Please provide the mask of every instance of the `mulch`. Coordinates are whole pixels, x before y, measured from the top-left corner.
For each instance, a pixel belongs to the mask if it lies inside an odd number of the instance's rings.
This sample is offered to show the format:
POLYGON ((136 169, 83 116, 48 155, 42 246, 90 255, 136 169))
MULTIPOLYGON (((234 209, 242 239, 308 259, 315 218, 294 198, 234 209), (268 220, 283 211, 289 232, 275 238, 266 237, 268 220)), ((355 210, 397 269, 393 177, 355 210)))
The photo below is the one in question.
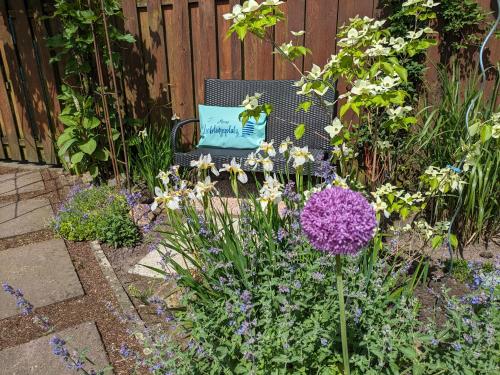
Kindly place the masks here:
MULTIPOLYGON (((133 349, 140 350, 140 346, 127 332, 127 325, 112 310, 119 311, 119 306, 112 292, 88 243, 84 242, 71 242, 65 241, 69 254, 85 293, 83 296, 70 299, 35 309, 34 315, 48 318, 55 332, 89 321, 95 322, 101 335, 102 340, 115 374, 133 374, 134 364, 131 359, 124 359, 118 352, 122 344, 126 344, 133 349)), ((27 316, 19 315, 0 320, 0 350, 21 344, 46 335, 48 333, 33 321, 33 315, 27 316)), ((37 196, 46 197, 50 202, 55 213, 72 183, 64 174, 57 170, 45 169, 41 171, 45 186, 45 191, 37 192, 37 196)), ((55 238, 50 230, 44 230, 26 235, 5 239, 0 242, 0 248, 15 247, 55 238)), ((13 171, 6 168, 1 168, 0 173, 9 173, 13 171)))

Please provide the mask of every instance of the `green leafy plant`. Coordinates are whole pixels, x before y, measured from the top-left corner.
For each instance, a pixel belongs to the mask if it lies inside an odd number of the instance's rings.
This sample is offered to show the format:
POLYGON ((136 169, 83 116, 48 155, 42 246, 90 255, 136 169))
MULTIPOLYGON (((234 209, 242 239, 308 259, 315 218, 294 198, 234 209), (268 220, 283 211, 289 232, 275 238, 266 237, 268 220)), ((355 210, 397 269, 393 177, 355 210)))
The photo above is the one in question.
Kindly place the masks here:
POLYGON ((130 153, 129 151, 131 168, 135 182, 144 182, 152 196, 156 187, 160 182, 158 175, 159 171, 167 171, 172 162, 172 150, 170 134, 171 127, 166 124, 156 125, 149 125, 135 135, 130 137, 129 141, 130 153))
MULTIPOLYGON (((109 167, 109 143, 117 139, 119 135, 116 124, 116 117, 111 113, 110 120, 113 133, 109 141, 104 125, 104 111, 97 96, 107 88, 98 86, 94 64, 94 34, 98 46, 106 45, 104 28, 100 1, 92 0, 89 5, 86 1, 67 1, 57 0, 54 4, 54 11, 51 17, 56 18, 61 25, 61 32, 49 38, 47 44, 54 52, 51 62, 63 67, 61 93, 58 98, 63 106, 59 119, 64 125, 64 132, 57 138, 58 155, 68 169, 78 173, 90 172, 91 176, 95 178, 101 173, 105 176, 109 167)), ((131 43, 135 40, 131 35, 120 32, 110 21, 108 27, 110 40, 113 46, 122 42, 131 43)), ((121 6, 119 0, 104 0, 104 12, 108 18, 121 16, 121 6)), ((111 56, 107 48, 95 52, 103 55, 103 70, 112 64, 117 70, 120 66, 119 54, 115 53, 111 56)), ((113 100, 110 96, 108 100, 112 105, 113 100)))
MULTIPOLYGON (((57 144, 59 149, 58 154, 68 168, 73 170, 78 174, 87 170, 94 179, 99 175, 99 166, 105 164, 109 158, 108 141, 106 135, 103 134, 101 120, 96 116, 94 102, 92 96, 82 96, 77 93, 68 86, 62 86, 62 94, 58 96, 64 106, 59 118, 65 126, 64 130, 57 139, 57 144), (67 154, 69 160, 64 160, 67 154)), ((116 140, 120 135, 115 129, 113 132, 113 140, 116 140)))
POLYGON ((84 188, 77 186, 71 191, 67 202, 61 207, 52 223, 53 230, 63 238, 74 241, 97 240, 117 247, 122 246, 131 246, 138 242, 140 235, 138 229, 129 215, 130 208, 125 196, 106 186, 96 187, 92 186, 84 188))

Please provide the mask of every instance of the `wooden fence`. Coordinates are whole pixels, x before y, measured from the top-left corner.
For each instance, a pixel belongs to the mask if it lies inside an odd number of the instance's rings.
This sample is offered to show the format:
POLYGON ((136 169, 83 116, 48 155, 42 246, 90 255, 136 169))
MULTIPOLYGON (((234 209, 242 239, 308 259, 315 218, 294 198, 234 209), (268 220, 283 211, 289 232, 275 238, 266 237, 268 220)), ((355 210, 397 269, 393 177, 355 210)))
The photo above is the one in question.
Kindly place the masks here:
MULTIPOLYGON (((229 23, 222 18, 239 0, 122 0, 124 29, 136 38, 136 43, 122 51, 124 64, 122 76, 128 117, 142 118, 171 105, 172 111, 182 118, 196 116, 196 104, 203 101, 203 83, 205 78, 242 79, 294 79, 298 73, 272 53, 271 47, 250 36, 243 44, 234 36, 226 38, 229 23)), ((59 104, 56 98, 59 74, 57 67, 48 63, 50 53, 43 40, 53 29, 50 22, 39 17, 47 11, 40 0, 0 0, 0 51, 1 55, 0 88, 0 126, 1 130, 0 159, 24 160, 34 162, 56 163, 53 140, 61 126, 58 122, 59 104)), ((314 64, 323 64, 336 48, 335 34, 340 26, 356 15, 379 16, 378 0, 288 0, 282 5, 287 17, 287 22, 280 23, 274 30, 278 43, 290 41, 290 31, 306 30, 300 41, 314 52, 298 63, 300 69, 307 70, 314 64)), ((497 44, 488 50, 489 62, 500 60, 500 48, 497 44)), ((490 9, 490 0, 479 0, 484 9, 490 9)), ((433 60, 440 59, 436 49, 429 54, 433 60)))

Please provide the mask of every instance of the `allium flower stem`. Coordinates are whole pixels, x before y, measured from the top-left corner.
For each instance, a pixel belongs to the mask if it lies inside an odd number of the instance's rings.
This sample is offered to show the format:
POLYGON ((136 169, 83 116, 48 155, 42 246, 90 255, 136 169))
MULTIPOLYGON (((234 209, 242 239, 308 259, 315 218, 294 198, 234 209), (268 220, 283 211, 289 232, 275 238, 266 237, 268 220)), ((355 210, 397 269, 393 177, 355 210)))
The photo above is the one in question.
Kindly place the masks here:
POLYGON ((344 296, 343 290, 342 267, 342 261, 340 255, 336 255, 336 279, 338 292, 339 302, 340 315, 341 337, 343 358, 344 370, 345 375, 350 375, 349 359, 347 342, 346 321, 345 315, 344 296))

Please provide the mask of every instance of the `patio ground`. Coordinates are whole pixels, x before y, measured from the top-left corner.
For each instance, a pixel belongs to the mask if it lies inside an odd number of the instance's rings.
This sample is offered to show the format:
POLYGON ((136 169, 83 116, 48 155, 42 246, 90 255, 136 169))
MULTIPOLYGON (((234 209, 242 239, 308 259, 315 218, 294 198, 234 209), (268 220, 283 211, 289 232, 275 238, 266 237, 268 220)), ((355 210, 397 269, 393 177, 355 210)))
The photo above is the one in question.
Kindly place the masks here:
POLYGON ((59 169, 0 163, 0 281, 22 290, 26 299, 35 307, 32 314, 23 317, 16 305, 15 297, 0 291, 0 375, 23 374, 60 374, 71 373, 65 366, 61 359, 52 354, 49 341, 55 334, 65 339, 70 350, 88 350, 88 356, 101 368, 109 364, 113 366, 115 374, 131 374, 132 364, 120 356, 118 352, 122 342, 134 346, 129 337, 126 326, 112 311, 121 311, 115 293, 108 282, 111 276, 105 273, 89 243, 71 243, 55 238, 48 226, 55 210, 66 193, 70 180, 59 169), (47 330, 40 322, 40 318, 47 318, 51 327, 47 330))

